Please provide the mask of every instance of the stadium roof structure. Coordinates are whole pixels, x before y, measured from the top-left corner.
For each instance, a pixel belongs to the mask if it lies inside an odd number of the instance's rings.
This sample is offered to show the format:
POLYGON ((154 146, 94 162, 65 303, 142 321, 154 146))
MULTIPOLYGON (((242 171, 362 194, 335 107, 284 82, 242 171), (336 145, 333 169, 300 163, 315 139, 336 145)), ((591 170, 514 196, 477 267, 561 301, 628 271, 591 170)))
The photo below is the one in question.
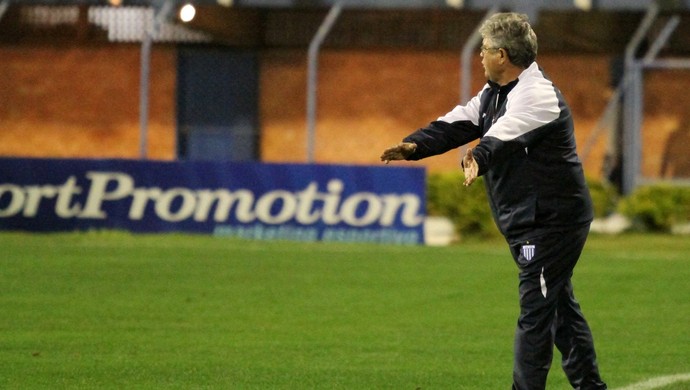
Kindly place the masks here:
MULTIPOLYGON (((338 5, 345 8, 366 9, 401 9, 448 8, 481 11, 497 8, 528 13, 532 18, 536 18, 540 11, 549 10, 611 10, 615 11, 634 10, 641 11, 649 7, 650 0, 0 0, 0 3, 9 3, 29 5, 110 5, 114 4, 130 6, 145 6, 160 7, 165 3, 170 3, 174 5, 191 4, 201 6, 217 6, 247 8, 328 8, 338 5)), ((690 9, 690 0, 651 0, 657 2, 662 8, 678 9, 690 9)))
MULTIPOLYGON (((2 0, 0 2, 30 5, 64 5, 68 4, 85 5, 111 5, 115 3, 125 5, 148 6, 159 6, 163 3, 184 4, 188 3, 203 6, 216 5, 230 7, 271 7, 288 8, 329 7, 339 4, 344 7, 377 9, 384 8, 436 8, 449 7, 458 9, 477 10, 487 10, 496 6, 506 9, 517 10, 556 10, 579 9, 622 10, 644 10, 649 6, 650 0, 482 0, 2 0)), ((690 9, 690 0, 656 0, 662 8, 690 9)))
POLYGON ((374 48, 397 47, 428 49, 461 49, 488 10, 510 10, 527 13, 540 32, 540 52, 556 51, 614 53, 622 51, 650 4, 656 4, 663 13, 679 15, 682 22, 664 50, 686 55, 690 52, 690 0, 371 0, 0 0, 0 42, 13 44, 34 43, 89 42, 140 42, 144 33, 156 20, 157 26, 153 39, 160 43, 206 43, 239 47, 270 48, 303 48, 309 45, 329 10, 338 7, 343 10, 323 46, 335 48, 374 48), (197 6, 196 18, 187 24, 175 18, 176 10, 188 2, 197 6))

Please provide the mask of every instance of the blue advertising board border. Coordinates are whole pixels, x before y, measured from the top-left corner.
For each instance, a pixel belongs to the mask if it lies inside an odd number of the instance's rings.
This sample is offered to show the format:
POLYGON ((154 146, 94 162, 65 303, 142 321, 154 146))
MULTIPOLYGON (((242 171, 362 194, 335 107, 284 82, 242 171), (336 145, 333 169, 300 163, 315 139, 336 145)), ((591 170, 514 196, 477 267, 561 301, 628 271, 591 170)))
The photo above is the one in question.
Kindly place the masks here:
POLYGON ((423 168, 316 164, 286 164, 168 161, 0 158, 0 230, 59 231, 101 229, 121 229, 137 232, 194 232, 246 238, 397 243, 424 243, 423 224, 425 208, 425 172, 423 168))

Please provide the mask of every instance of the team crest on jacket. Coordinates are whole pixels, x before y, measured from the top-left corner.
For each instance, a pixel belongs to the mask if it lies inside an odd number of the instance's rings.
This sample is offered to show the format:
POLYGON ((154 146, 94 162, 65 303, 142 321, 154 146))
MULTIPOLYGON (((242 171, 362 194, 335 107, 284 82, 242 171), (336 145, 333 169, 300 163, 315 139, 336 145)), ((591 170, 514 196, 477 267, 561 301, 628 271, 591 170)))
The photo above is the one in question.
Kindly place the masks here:
POLYGON ((521 247, 521 251, 523 256, 527 261, 531 261, 535 254, 535 245, 524 245, 521 247))

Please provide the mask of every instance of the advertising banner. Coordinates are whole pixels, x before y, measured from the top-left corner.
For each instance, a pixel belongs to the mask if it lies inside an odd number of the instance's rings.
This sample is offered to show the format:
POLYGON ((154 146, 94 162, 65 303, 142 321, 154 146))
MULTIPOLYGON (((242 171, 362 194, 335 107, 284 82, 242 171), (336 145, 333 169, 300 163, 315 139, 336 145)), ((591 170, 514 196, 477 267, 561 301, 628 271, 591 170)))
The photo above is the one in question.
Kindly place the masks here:
POLYGON ((0 158, 0 230, 61 231, 99 229, 117 229, 135 232, 192 232, 257 239, 279 239, 309 241, 347 241, 414 244, 424 242, 423 225, 425 206, 425 171, 421 168, 326 165, 199 162, 170 162, 126 160, 20 159, 0 158))

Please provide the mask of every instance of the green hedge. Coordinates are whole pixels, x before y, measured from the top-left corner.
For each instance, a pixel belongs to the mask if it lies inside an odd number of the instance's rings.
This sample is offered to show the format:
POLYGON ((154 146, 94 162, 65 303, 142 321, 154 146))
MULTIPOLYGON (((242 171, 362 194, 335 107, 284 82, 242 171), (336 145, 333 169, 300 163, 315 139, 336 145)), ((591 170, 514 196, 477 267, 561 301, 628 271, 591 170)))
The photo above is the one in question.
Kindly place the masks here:
MULTIPOLYGON (((617 211, 634 221, 633 227, 638 230, 669 231, 674 224, 690 223, 690 187, 682 187, 666 185, 660 185, 640 187, 632 194, 625 198, 620 198, 612 187, 594 179, 587 179, 593 201, 595 218, 605 217, 617 211)), ((427 192, 427 213, 433 216, 445 216, 452 221, 459 236, 495 237, 501 236, 492 219, 482 179, 481 177, 470 187, 462 186, 463 176, 460 171, 454 172, 429 174, 427 192)))
POLYGON ((588 178, 587 181, 593 203, 594 214, 595 218, 603 218, 615 212, 619 201, 619 196, 615 188, 608 184, 598 180, 588 178))
POLYGON ((445 216, 453 222, 456 232, 460 237, 467 236, 494 237, 501 236, 493 221, 489 207, 484 185, 481 177, 472 185, 468 187, 462 186, 463 178, 462 172, 456 172, 429 174, 427 188, 427 211, 430 216, 445 216))
POLYGON ((672 225, 690 223, 690 187, 673 186, 665 184, 638 187, 630 196, 623 198, 618 206, 618 211, 633 221, 633 229, 640 230, 661 231, 665 232, 670 231, 672 225))

